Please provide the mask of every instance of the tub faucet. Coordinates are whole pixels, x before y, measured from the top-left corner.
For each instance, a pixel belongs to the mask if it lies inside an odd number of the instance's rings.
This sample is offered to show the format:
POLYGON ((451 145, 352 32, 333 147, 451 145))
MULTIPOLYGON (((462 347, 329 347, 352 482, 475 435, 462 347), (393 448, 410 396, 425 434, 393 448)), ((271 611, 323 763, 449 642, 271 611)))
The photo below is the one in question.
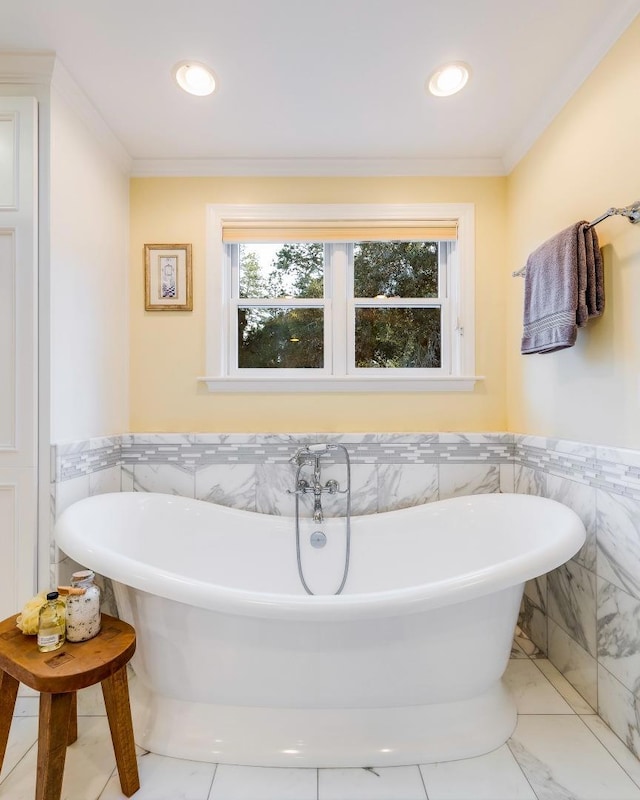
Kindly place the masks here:
POLYGON ((313 518, 314 522, 319 523, 323 522, 323 514, 321 498, 323 493, 335 494, 339 489, 337 481, 329 480, 324 487, 322 483, 320 461, 322 456, 331 450, 337 449, 337 445, 319 444, 311 444, 298 449, 290 461, 298 465, 298 477, 295 491, 289 493, 301 495, 312 493, 314 497, 313 518), (312 482, 300 478, 300 471, 304 465, 313 465, 313 478, 312 482))
POLYGON ((323 522, 323 515, 321 501, 321 493, 317 491, 314 494, 314 503, 313 518, 314 522, 319 523, 323 522))
POLYGON ((313 518, 314 522, 319 523, 323 521, 323 515, 321 503, 322 488, 320 470, 320 453, 316 452, 313 456, 314 460, 313 480, 314 502, 313 518))

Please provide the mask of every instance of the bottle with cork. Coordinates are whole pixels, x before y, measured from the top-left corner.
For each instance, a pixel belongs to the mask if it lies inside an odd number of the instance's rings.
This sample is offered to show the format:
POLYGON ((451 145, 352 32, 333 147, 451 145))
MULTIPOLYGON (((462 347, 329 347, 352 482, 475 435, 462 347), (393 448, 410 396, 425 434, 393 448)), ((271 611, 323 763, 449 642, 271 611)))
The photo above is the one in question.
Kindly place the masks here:
POLYGON ((92 570, 84 570, 73 573, 71 580, 71 585, 58 587, 61 594, 65 595, 66 605, 66 637, 68 642, 84 642, 94 637, 100 632, 101 624, 100 601, 100 588, 94 583, 95 575, 92 570))

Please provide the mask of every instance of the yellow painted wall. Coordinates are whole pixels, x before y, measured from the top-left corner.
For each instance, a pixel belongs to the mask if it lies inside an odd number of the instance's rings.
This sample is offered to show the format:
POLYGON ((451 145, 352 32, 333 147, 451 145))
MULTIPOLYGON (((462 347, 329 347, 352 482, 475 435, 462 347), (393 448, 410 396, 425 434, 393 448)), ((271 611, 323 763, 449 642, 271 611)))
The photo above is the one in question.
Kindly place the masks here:
POLYGON ((510 277, 511 272, 524 264, 528 253, 552 235, 579 219, 594 219, 611 206, 625 206, 640 198, 640 109, 638 79, 640 72, 640 21, 638 17, 508 178, 509 257, 505 272, 507 316, 508 429, 512 431, 635 448, 640 448, 640 224, 632 225, 620 216, 611 218, 597 226, 605 263, 606 306, 604 315, 579 331, 576 347, 552 354, 520 356, 524 280, 510 277))
POLYGON ((504 317, 505 271, 508 267, 504 250, 506 178, 138 178, 131 181, 131 277, 130 430, 137 432, 165 431, 284 432, 502 430, 506 427, 504 317), (470 393, 332 394, 211 394, 195 378, 205 373, 205 206, 211 203, 374 203, 473 202, 476 209, 476 373, 487 377, 470 393), (193 244, 194 310, 190 313, 144 312, 143 249, 145 243, 189 243, 193 244))

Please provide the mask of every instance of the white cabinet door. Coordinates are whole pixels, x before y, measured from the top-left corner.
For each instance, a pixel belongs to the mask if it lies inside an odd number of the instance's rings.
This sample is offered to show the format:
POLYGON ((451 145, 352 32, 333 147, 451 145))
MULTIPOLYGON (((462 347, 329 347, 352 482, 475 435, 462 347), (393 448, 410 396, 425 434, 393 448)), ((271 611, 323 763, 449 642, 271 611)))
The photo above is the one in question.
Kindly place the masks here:
POLYGON ((18 611, 35 590, 37 535, 37 167, 37 104, 33 97, 0 97, 0 619, 18 611))

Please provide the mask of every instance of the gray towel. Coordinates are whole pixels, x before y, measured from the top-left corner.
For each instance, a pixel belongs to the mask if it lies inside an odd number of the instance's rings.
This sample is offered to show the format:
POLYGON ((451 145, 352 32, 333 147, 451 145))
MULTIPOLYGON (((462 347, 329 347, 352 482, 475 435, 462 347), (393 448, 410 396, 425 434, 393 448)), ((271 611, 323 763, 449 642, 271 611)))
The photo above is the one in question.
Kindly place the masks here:
MULTIPOLYGON (((577 323, 579 327, 585 326, 587 320, 602 315, 604 308, 604 290, 602 258, 595 227, 584 229, 585 259, 585 273, 584 304, 586 308, 586 313, 577 313, 577 323)), ((579 247, 582 240, 579 234, 579 247)), ((579 302, 578 312, 580 312, 580 300, 579 302)))
POLYGON ((577 328, 585 325, 588 319, 602 314, 604 307, 604 292, 602 260, 595 229, 583 221, 571 226, 545 242, 531 254, 527 260, 525 278, 524 327, 521 349, 522 354, 545 353, 573 346, 577 336, 577 328))

